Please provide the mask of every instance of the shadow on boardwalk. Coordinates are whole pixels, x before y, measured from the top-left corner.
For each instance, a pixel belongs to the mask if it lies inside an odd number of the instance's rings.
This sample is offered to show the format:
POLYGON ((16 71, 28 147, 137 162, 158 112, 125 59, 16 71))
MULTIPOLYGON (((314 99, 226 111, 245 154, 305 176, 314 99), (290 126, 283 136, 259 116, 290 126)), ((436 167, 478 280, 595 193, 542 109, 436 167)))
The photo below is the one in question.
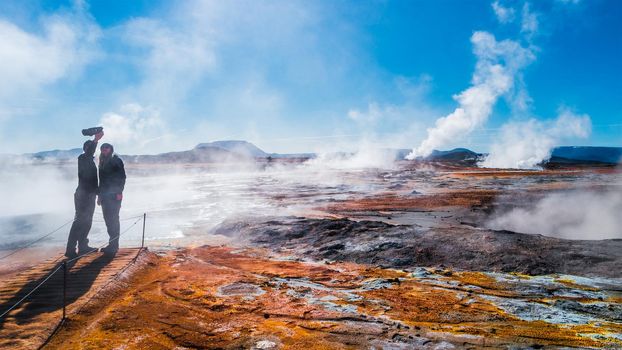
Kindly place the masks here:
MULTIPOLYGON (((61 268, 44 284, 21 304, 2 319, 0 319, 0 330, 4 329, 6 323, 13 323, 17 325, 21 325, 29 323, 32 319, 40 315, 53 312, 62 309, 63 303, 63 269, 61 268)), ((76 301, 90 290, 101 271, 110 263, 112 259, 101 255, 90 261, 84 262, 77 260, 67 265, 67 286, 66 303, 69 305, 76 301)), ((44 271, 40 278, 30 281, 24 285, 8 299, 0 304, 0 312, 7 310, 38 285, 54 271, 60 265, 56 264, 44 271)))

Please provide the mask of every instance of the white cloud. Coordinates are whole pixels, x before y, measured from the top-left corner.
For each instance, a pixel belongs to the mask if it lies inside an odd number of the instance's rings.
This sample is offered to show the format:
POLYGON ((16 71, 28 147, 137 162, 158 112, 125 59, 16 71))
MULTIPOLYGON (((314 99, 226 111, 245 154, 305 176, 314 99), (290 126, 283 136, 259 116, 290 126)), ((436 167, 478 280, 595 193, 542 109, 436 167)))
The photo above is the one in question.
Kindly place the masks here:
POLYGON ((588 137, 591 132, 591 120, 587 114, 578 115, 567 109, 562 109, 556 120, 540 121, 533 119, 523 122, 511 122, 504 125, 499 136, 492 144, 490 153, 481 165, 485 167, 498 168, 534 168, 543 161, 550 158, 552 149, 562 141, 572 139, 588 137))
POLYGON ((494 1, 491 5, 495 14, 497 18, 500 23, 509 23, 515 20, 515 11, 513 8, 509 7, 505 7, 497 0, 498 1, 494 1))
POLYGON ((135 67, 142 73, 142 79, 134 88, 123 92, 146 104, 157 104, 163 108, 169 107, 174 108, 196 89, 205 85, 218 88, 217 82, 231 90, 231 84, 239 83, 239 90, 247 89, 247 80, 263 80, 270 69, 276 68, 280 73, 300 81, 329 78, 329 71, 341 65, 340 61, 346 54, 342 52, 332 52, 331 58, 321 47, 332 41, 321 38, 320 17, 324 15, 315 5, 302 2, 279 1, 269 2, 243 1, 209 1, 192 0, 176 3, 149 18, 136 18, 121 26, 119 38, 132 50, 135 67))
POLYGON ((6 19, 0 19, 0 78, 0 120, 26 114, 32 111, 31 101, 35 100, 42 93, 42 89, 60 80, 80 73, 84 66, 93 60, 97 54, 97 41, 100 35, 100 30, 83 12, 79 5, 73 12, 48 16, 40 19, 41 24, 39 30, 29 31, 6 19))
POLYGON ((115 150, 124 154, 139 153, 157 153, 153 150, 161 150, 159 146, 153 148, 153 142, 162 142, 162 140, 171 136, 166 132, 166 126, 163 120, 161 119, 158 111, 152 108, 146 108, 138 104, 128 104, 121 106, 119 112, 109 112, 104 114, 99 122, 104 128, 105 135, 102 141, 113 144, 115 150))
POLYGON ((413 117, 420 119, 426 119, 433 115, 436 110, 426 101, 430 88, 432 77, 426 74, 424 74, 418 77, 410 78, 399 76, 394 79, 391 88, 399 92, 404 101, 403 103, 386 103, 382 104, 375 101, 369 102, 366 109, 352 108, 348 110, 347 115, 350 120, 354 121, 361 127, 368 129, 376 127, 378 123, 396 123, 411 121, 413 117))
POLYGON ((366 112, 362 110, 356 109, 350 109, 347 114, 350 119, 356 122, 364 124, 373 125, 382 119, 390 117, 392 115, 398 114, 399 112, 395 106, 389 105, 381 107, 377 102, 372 102, 368 104, 366 112))
MULTIPOLYGON (((394 79, 390 88, 400 93, 397 101, 381 103, 375 100, 369 102, 365 108, 350 108, 347 112, 347 119, 355 124, 349 123, 345 127, 350 133, 354 130, 365 139, 365 148, 369 148, 369 144, 373 143, 376 147, 401 148, 412 143, 412 140, 423 136, 421 131, 423 123, 433 119, 440 113, 440 109, 429 103, 429 95, 432 79, 429 75, 425 74, 417 77, 411 78, 400 76, 394 79)), ((360 150, 360 140, 346 149, 360 150)))
POLYGON ((489 117, 495 104, 499 97, 512 91, 516 78, 524 67, 533 61, 535 57, 531 49, 522 47, 518 42, 510 40, 497 41, 493 35, 487 32, 475 32, 471 38, 474 52, 477 58, 476 68, 472 78, 472 86, 453 98, 458 102, 459 106, 450 114, 437 120, 434 127, 427 130, 428 136, 420 145, 409 154, 408 158, 413 159, 419 156, 427 156, 434 150, 461 139, 483 124, 489 117))
MULTIPOLYGON (((317 98, 317 94, 330 94, 315 88, 343 84, 345 72, 355 68, 353 52, 357 46, 353 40, 345 40, 354 35, 335 12, 326 11, 334 5, 309 2, 287 1, 258 2, 241 0, 227 1, 208 1, 190 0, 171 4, 152 12, 150 18, 136 18, 116 28, 113 35, 126 47, 127 57, 139 74, 139 80, 117 93, 118 105, 129 101, 156 107, 174 132, 180 125, 168 119, 183 113, 186 128, 201 129, 201 133, 192 131, 186 138, 196 137, 197 143, 215 138, 260 138, 282 137, 282 133, 301 132, 287 118, 311 119, 324 112, 302 108, 293 109, 293 105, 300 104, 300 91, 309 91, 312 98, 317 98), (337 17, 344 28, 326 26, 337 17)), ((329 128, 319 125, 320 130, 329 128)))
POLYGON ((523 5, 522 9, 521 28, 521 32, 526 35, 528 41, 538 30, 539 25, 538 14, 531 11, 530 4, 527 2, 523 5))
POLYGON ((163 102, 167 100, 175 101, 183 97, 186 92, 216 66, 216 54, 214 48, 213 38, 208 33, 188 28, 180 29, 171 24, 155 19, 137 18, 124 25, 124 38, 129 45, 145 50, 144 55, 138 55, 138 59, 135 63, 143 75, 140 94, 144 98, 148 98, 151 102, 158 101, 163 102))
POLYGON ((418 77, 410 78, 401 76, 394 79, 390 88, 401 93, 398 101, 381 103, 374 100, 368 103, 365 108, 350 108, 346 114, 348 123, 344 126, 343 137, 337 137, 331 138, 331 142, 317 145, 313 150, 320 156, 310 164, 339 168, 346 168, 369 167, 388 168, 392 167, 397 154, 394 149, 402 148, 412 143, 412 139, 419 139, 423 136, 421 132, 423 121, 431 120, 439 113, 438 109, 427 102, 432 78, 428 75, 424 74, 418 77), (349 152, 348 154, 336 153, 341 151, 349 152))

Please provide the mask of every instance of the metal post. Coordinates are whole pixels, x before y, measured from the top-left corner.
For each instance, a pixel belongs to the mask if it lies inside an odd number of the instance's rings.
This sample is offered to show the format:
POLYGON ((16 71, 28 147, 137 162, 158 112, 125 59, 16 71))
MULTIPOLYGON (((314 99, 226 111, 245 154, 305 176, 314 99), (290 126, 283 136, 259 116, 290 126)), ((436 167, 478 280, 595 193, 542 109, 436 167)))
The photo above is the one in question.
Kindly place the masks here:
POLYGON ((64 320, 66 317, 66 299, 67 279, 67 262, 65 261, 63 261, 63 314, 62 319, 64 320))
POLYGON ((143 218, 142 238, 141 245, 141 250, 144 246, 145 233, 146 217, 146 213, 144 213, 143 218))

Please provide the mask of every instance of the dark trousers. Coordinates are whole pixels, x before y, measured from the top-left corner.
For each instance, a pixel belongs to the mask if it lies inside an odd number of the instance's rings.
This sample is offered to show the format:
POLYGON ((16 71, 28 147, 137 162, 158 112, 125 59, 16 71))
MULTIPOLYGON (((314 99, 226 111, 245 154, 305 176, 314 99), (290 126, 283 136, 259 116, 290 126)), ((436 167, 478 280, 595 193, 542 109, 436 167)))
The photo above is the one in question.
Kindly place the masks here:
POLYGON ((101 205, 105 223, 107 228, 107 232, 109 236, 109 247, 113 250, 118 250, 119 244, 120 227, 119 214, 121 206, 121 200, 117 200, 115 194, 105 194, 100 196, 101 200, 101 205))
POLYGON ((72 224, 69 235, 67 245, 67 252, 75 252, 76 244, 78 244, 78 247, 83 249, 88 246, 88 241, 87 237, 92 225, 92 221, 95 208, 96 194, 80 190, 77 190, 74 194, 75 215, 73 224, 72 224))

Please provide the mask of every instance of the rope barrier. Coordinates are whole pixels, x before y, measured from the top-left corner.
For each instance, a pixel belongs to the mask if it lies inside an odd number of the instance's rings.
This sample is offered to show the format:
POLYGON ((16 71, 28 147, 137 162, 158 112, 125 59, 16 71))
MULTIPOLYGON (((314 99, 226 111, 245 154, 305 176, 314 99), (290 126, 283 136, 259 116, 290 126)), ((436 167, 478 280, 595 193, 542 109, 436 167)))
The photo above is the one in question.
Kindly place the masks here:
POLYGON ((98 251, 100 249, 109 244, 109 243, 119 239, 122 234, 126 233, 130 229, 136 225, 137 223, 143 219, 143 215, 141 215, 135 222, 118 235, 107 242, 90 251, 71 259, 70 259, 65 262, 70 263, 80 258, 98 251))
MULTIPOLYGON (((23 297, 0 315, 0 319, 1 319, 23 302, 42 286, 57 272, 63 267, 65 273, 64 284, 66 287, 66 274, 67 264, 87 255, 92 254, 111 242, 119 239, 121 235, 125 234, 139 222, 146 219, 146 214, 145 214, 131 218, 137 218, 137 220, 118 235, 95 249, 71 259, 65 261, 59 265, 31 290, 23 297)), ((67 223, 45 236, 47 236, 59 230, 68 224, 67 223)), ((63 302, 63 318, 61 322, 65 320, 65 306, 63 302)), ((53 261, 53 263, 59 260, 62 256, 53 261)), ((144 236, 144 224, 143 226, 143 238, 144 236)), ((39 241, 45 237, 41 237, 38 241, 39 241)), ((12 255, 16 251, 6 256, 12 255)), ((65 293, 65 286, 64 288, 63 293, 65 293)), ((36 243, 35 241, 30 244, 36 243)), ((75 221, 73 220, 69 222, 75 221)))
MULTIPOLYGON (((135 216, 119 219, 119 221, 127 221, 138 218, 142 218, 143 216, 143 214, 135 216)), ((93 219, 92 222, 102 223, 106 223, 104 222, 106 221, 102 220, 93 219)))
MULTIPOLYGON (((78 306, 76 310, 74 310, 73 314, 79 314, 82 310, 85 307, 103 290, 109 285, 113 282, 115 282, 119 276, 123 274, 138 258, 143 249, 142 245, 138 251, 135 257, 125 266, 119 271, 108 281, 101 286, 93 293, 90 296, 82 305, 78 306)), ((60 321, 45 340, 37 349, 39 350, 44 348, 58 332, 61 329, 65 322, 66 318, 62 318, 60 321)))
POLYGON ((17 253, 18 252, 23 250, 44 239, 53 234, 57 232, 61 229, 69 224, 74 222, 76 220, 75 218, 65 223, 59 227, 52 231, 33 241, 22 247, 12 251, 12 252, 1 257, 0 256, 0 260, 2 260, 17 253))
MULTIPOLYGON (((0 261, 11 256, 37 243, 57 232, 66 226, 74 222, 76 220, 75 218, 58 227, 52 231, 46 234, 35 240, 30 242, 23 246, 13 250, 9 253, 5 255, 0 257, 0 261)), ((142 218, 143 214, 126 218, 122 218, 118 221, 127 221, 138 218, 142 218)), ((103 220, 97 220, 95 219, 91 222, 102 223, 106 222, 103 220)))
POLYGON ((0 315, 0 318, 2 318, 11 311, 24 301, 38 289, 54 275, 59 270, 64 266, 60 265, 52 272, 42 281, 28 293, 22 298, 12 306, 0 315))

